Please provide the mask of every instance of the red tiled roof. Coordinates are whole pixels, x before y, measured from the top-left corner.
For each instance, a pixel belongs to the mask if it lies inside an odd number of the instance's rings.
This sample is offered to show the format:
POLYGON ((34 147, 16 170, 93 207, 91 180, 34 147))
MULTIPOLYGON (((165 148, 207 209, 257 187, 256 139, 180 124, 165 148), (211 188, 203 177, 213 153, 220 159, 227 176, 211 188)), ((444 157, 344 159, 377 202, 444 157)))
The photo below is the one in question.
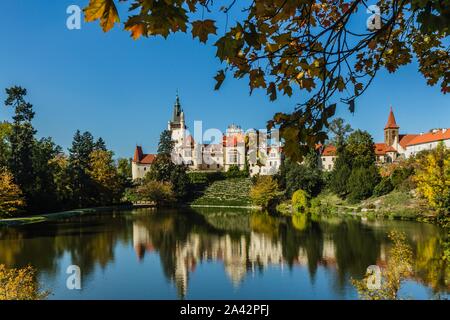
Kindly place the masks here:
POLYGON ((156 155, 152 154, 144 154, 141 146, 136 146, 136 147, 134 155, 133 162, 141 164, 152 164, 154 161, 156 157, 156 155))
POLYGON ((390 108, 390 112, 389 114, 387 123, 385 127, 385 129, 391 128, 395 129, 397 128, 398 130, 399 126, 396 123, 396 122, 392 107, 390 108))
POLYGON ((399 144, 405 149, 408 144, 409 144, 411 140, 418 136, 417 134, 400 134, 399 137, 399 144))
POLYGON ((378 155, 384 155, 388 152, 397 152, 397 150, 391 146, 386 145, 388 144, 382 143, 375 143, 375 154, 378 155))
POLYGON ((405 145, 409 146, 426 143, 435 142, 445 140, 449 140, 450 138, 450 128, 446 128, 448 129, 437 130, 428 133, 417 135, 405 145))
POLYGON ((193 137, 191 136, 193 135, 188 135, 185 140, 184 146, 193 146, 195 145, 195 141, 193 137))
POLYGON ((328 145, 324 147, 322 151, 322 156, 335 156, 336 154, 336 147, 332 145, 328 145))
POLYGON ((156 155, 154 154, 144 154, 144 156, 142 160, 139 162, 142 164, 152 164, 156 158, 156 155))
POLYGON ((224 135, 223 138, 223 146, 226 147, 237 147, 239 143, 240 144, 243 144, 245 141, 245 137, 244 135, 239 133, 239 134, 232 135, 227 137, 227 136, 224 135))
POLYGON ((139 162, 143 157, 142 147, 140 146, 136 146, 135 152, 134 155, 133 162, 139 162))

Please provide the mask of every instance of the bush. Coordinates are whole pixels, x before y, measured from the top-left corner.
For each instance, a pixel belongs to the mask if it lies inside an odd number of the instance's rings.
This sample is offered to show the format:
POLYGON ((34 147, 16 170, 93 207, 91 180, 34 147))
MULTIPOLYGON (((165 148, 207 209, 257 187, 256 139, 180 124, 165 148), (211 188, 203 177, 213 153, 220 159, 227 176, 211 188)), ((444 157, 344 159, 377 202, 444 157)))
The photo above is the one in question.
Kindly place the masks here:
POLYGON ((250 193, 250 197, 253 203, 260 206, 264 208, 268 208, 272 206, 276 201, 279 195, 277 182, 270 176, 260 176, 258 180, 255 185, 251 187, 250 193))
POLYGON ((208 172, 192 171, 187 173, 190 183, 196 185, 207 185, 213 183, 213 182, 225 179, 225 174, 222 172, 208 172))
POLYGON ((297 213, 303 213, 307 211, 309 206, 309 204, 308 195, 306 191, 300 189, 296 191, 295 191, 292 197, 292 207, 294 212, 297 213))
POLYGON ((394 169, 390 178, 392 183, 393 187, 397 189, 401 189, 406 183, 407 186, 409 178, 412 176, 413 172, 414 174, 414 169, 411 167, 398 167, 394 169))
POLYGON ((324 184, 322 178, 322 173, 319 169, 310 167, 287 160, 281 167, 279 174, 277 175, 277 179, 281 187, 286 189, 286 196, 289 200, 295 191, 301 189, 305 191, 312 196, 318 195, 321 191, 324 184))
POLYGON ((394 188, 389 177, 383 177, 380 182, 374 189, 373 194, 376 196, 380 196, 385 195, 391 192, 394 188))
POLYGON ((369 198, 373 193, 375 186, 379 183, 380 177, 377 168, 373 165, 369 167, 359 167, 353 169, 348 181, 348 188, 350 192, 348 198, 349 201, 353 203, 369 198))
POLYGON ((176 165, 171 173, 170 177, 170 181, 175 198, 179 201, 182 201, 186 199, 188 195, 190 184, 190 180, 186 172, 186 167, 181 165, 176 165))
POLYGON ((138 201, 145 201, 154 202, 158 206, 167 205, 176 201, 175 195, 172 189, 172 185, 170 183, 157 181, 153 180, 148 180, 142 185, 138 187, 135 192, 135 199, 138 199, 138 201))
POLYGON ((20 269, 7 269, 4 265, 0 265, 0 300, 39 300, 44 299, 48 296, 49 292, 40 291, 38 280, 37 282, 36 270, 30 266, 20 269))
POLYGON ((227 178, 244 178, 248 177, 248 171, 244 170, 241 171, 237 165, 231 165, 228 170, 225 174, 227 178))

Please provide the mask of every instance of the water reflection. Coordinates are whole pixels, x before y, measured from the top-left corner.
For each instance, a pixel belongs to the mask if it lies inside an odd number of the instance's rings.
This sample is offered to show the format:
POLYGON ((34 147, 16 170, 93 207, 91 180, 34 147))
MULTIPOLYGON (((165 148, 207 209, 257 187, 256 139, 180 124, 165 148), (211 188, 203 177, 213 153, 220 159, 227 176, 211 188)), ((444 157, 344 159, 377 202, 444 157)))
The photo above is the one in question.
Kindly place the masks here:
MULTIPOLYGON (((450 268, 440 259, 442 252, 440 241, 443 234, 436 226, 411 222, 379 221, 375 222, 334 218, 322 219, 311 217, 280 218, 254 212, 219 209, 179 210, 163 210, 141 209, 128 212, 115 212, 52 223, 13 228, 0 229, 0 263, 12 267, 19 267, 31 263, 40 271, 54 277, 61 277, 61 260, 65 257, 72 263, 80 266, 85 275, 95 277, 96 267, 103 271, 117 266, 116 255, 119 248, 129 248, 135 252, 135 261, 126 261, 128 265, 144 263, 148 256, 157 255, 164 275, 175 286, 179 298, 189 297, 191 275, 197 270, 199 265, 220 264, 237 293, 248 275, 257 274, 264 276, 270 266, 297 272, 297 266, 308 269, 309 281, 314 284, 320 268, 334 274, 332 282, 320 290, 334 291, 332 297, 341 298, 355 297, 348 294, 350 277, 362 278, 368 265, 386 263, 389 248, 388 231, 394 229, 401 230, 406 233, 413 248, 415 259, 415 281, 428 286, 436 293, 450 292, 450 268)), ((220 290, 213 281, 203 285, 220 290)))

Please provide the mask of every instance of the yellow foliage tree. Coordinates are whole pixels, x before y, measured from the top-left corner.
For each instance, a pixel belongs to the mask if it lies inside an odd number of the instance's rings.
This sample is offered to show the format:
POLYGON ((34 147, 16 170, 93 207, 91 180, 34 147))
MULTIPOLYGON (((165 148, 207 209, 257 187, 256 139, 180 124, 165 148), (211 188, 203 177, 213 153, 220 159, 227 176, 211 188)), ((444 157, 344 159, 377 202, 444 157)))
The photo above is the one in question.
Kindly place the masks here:
POLYGON ((30 266, 20 269, 7 269, 4 265, 0 265, 0 300, 38 300, 45 299, 49 293, 41 291, 36 276, 36 270, 30 266))
POLYGON ((250 193, 250 197, 253 203, 262 207, 265 208, 269 207, 272 202, 277 198, 279 193, 278 188, 277 182, 270 176, 262 176, 258 178, 258 179, 255 185, 251 188, 250 193))
POLYGON ((8 170, 0 171, 0 217, 5 217, 12 216, 18 213, 22 207, 24 207, 25 203, 22 192, 18 186, 14 182, 12 174, 8 170))
POLYGON ((294 211, 294 213, 305 213, 308 209, 309 204, 308 195, 306 191, 300 189, 296 191, 295 191, 292 197, 292 207, 294 211))
POLYGON ((396 231, 390 231, 389 236, 393 244, 388 254, 389 257, 387 265, 379 275, 367 274, 363 280, 358 280, 352 279, 352 283, 358 292, 360 298, 364 300, 395 300, 399 299, 399 291, 403 282, 413 274, 412 259, 412 249, 406 240, 406 236, 404 233, 396 231), (375 288, 369 287, 369 283, 377 280, 372 278, 378 276, 382 278, 379 279, 379 287, 375 288))
POLYGON ((90 157, 90 161, 91 167, 89 171, 89 174, 100 190, 101 203, 111 203, 117 200, 118 192, 120 188, 120 182, 118 173, 116 168, 114 164, 113 156, 112 152, 103 150, 96 150, 91 153, 90 157))
POLYGON ((450 209, 450 150, 441 142, 436 149, 432 150, 423 157, 418 160, 418 165, 415 178, 419 192, 423 197, 427 199, 430 205, 437 209, 442 213, 448 214, 450 209))

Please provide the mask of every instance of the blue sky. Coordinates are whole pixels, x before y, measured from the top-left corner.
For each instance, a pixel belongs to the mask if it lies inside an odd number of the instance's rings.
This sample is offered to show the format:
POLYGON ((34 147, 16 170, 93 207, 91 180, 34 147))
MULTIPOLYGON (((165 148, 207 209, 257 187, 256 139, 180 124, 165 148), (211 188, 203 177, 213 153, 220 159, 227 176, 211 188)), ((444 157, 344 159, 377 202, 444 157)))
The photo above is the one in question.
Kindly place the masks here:
MULTIPOLYGON (((291 98, 281 97, 275 102, 270 102, 263 91, 256 91, 250 97, 246 79, 236 80, 229 77, 219 91, 214 91, 214 75, 221 65, 215 54, 214 47, 193 41, 190 35, 182 34, 171 36, 166 40, 159 37, 134 41, 119 26, 105 35, 96 23, 83 23, 81 30, 69 31, 66 27, 66 8, 71 4, 86 5, 87 1, 76 0, 68 1, 62 0, 47 2, 28 0, 2 1, 0 5, 0 38, 3 44, 0 53, 0 101, 5 101, 4 88, 14 85, 21 85, 28 89, 28 100, 34 104, 36 115, 34 123, 39 136, 52 136, 57 143, 65 148, 70 146, 73 135, 77 129, 90 131, 97 137, 102 136, 119 157, 131 157, 136 144, 143 145, 145 152, 155 152, 160 131, 166 128, 178 88, 189 127, 193 126, 193 120, 202 120, 204 128, 217 128, 224 130, 229 123, 238 123, 244 128, 263 128, 276 111, 291 111, 304 93, 299 93, 291 98)), ((394 107, 395 114, 402 133, 422 132, 437 127, 450 127, 450 96, 440 94, 439 86, 429 87, 417 70, 417 65, 413 63, 394 74, 380 73, 370 89, 358 101, 355 115, 351 115, 342 104, 338 109, 338 115, 346 119, 353 127, 368 130, 376 140, 381 142, 390 104, 394 107)), ((0 108, 0 120, 10 120, 12 112, 1 103, 0 108)))

